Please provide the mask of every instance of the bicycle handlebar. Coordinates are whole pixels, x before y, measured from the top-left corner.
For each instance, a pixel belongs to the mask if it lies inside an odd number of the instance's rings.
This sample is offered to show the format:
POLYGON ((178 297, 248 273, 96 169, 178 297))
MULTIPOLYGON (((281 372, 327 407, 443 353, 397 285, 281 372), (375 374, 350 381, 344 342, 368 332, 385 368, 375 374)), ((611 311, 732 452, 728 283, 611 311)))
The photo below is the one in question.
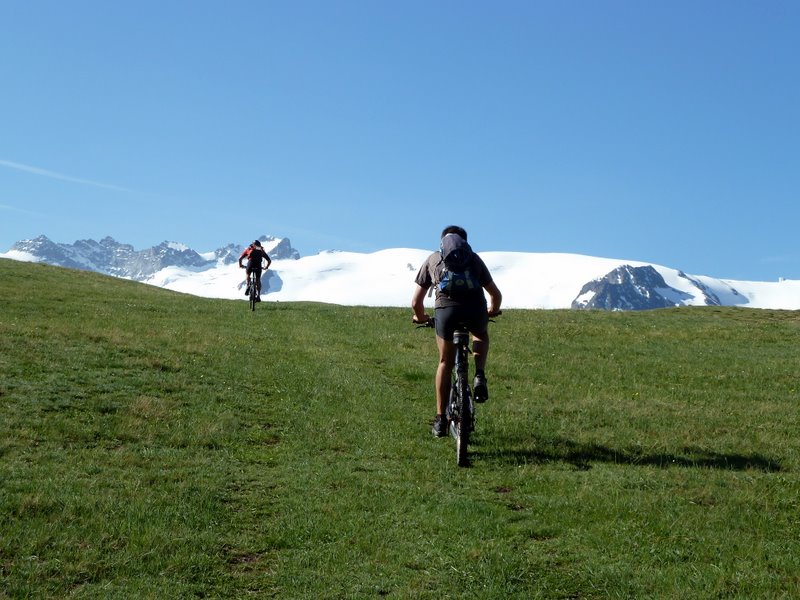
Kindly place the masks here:
MULTIPOLYGON (((434 317, 430 317, 427 321, 423 323, 419 323, 412 320, 413 324, 417 325, 417 328, 435 328, 435 322, 436 322, 434 317)), ((502 310, 498 310, 493 316, 498 316, 502 314, 502 310)), ((496 322, 493 318, 489 318, 489 322, 496 322)))

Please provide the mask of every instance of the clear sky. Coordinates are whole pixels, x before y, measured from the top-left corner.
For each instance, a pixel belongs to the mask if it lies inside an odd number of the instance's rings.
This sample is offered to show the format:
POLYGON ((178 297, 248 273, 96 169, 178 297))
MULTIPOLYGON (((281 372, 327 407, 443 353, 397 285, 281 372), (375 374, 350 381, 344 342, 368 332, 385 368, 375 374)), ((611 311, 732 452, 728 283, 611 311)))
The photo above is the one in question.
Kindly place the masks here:
POLYGON ((110 235, 141 250, 169 239, 205 251, 265 234, 287 237, 303 256, 329 249, 369 252, 392 247, 436 248, 441 227, 455 222, 466 227, 475 250, 574 253, 651 262, 702 275, 749 280, 800 279, 800 118, 800 2, 783 0, 552 0, 400 0, 228 0, 212 1, 0 0, 0 253, 17 241, 43 234, 60 243, 110 235))

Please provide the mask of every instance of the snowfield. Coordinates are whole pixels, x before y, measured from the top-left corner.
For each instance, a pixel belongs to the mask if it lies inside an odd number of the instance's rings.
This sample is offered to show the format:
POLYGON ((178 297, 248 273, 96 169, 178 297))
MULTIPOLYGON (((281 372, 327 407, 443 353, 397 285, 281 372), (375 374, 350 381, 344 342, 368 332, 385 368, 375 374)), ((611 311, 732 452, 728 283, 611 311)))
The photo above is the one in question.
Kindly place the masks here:
MULTIPOLYGON (((399 248, 364 254, 332 251, 294 260, 274 260, 269 271, 269 288, 263 295, 264 301, 313 301, 347 305, 382 306, 409 306, 415 274, 431 252, 426 250, 399 248)), ((602 277, 621 265, 645 266, 650 263, 555 253, 482 252, 481 256, 486 263, 503 295, 503 306, 507 308, 542 309, 570 308, 585 283, 602 277)), ((674 301, 686 305, 706 305, 705 297, 694 281, 700 282, 726 306, 796 310, 800 309, 800 281, 754 282, 723 280, 705 276, 685 276, 679 270, 652 264, 668 285, 681 293, 674 301)), ((172 268, 164 269, 148 280, 149 284, 202 297, 244 299, 244 272, 235 265, 220 265, 198 272, 172 268)), ((432 306, 432 297, 425 302, 432 306)))
MULTIPOLYGON (((560 253, 480 252, 503 295, 503 308, 556 309, 570 308, 586 283, 601 278, 620 266, 653 266, 672 289, 659 292, 678 305, 703 305, 707 303, 703 288, 717 296, 723 305, 768 309, 800 310, 800 281, 757 282, 724 280, 706 276, 687 275, 676 269, 643 262, 560 253)), ((266 275, 268 286, 261 295, 265 301, 311 301, 348 305, 409 307, 416 273, 429 254, 429 250, 398 248, 368 253, 329 251, 298 259, 274 260, 266 275)), ((148 284, 201 297, 244 300, 244 271, 236 265, 219 262, 209 267, 191 269, 175 267, 164 268, 144 282, 148 284)), ((12 250, 0 256, 21 261, 38 261, 34 255, 12 250)), ((214 252, 200 254, 213 260, 214 252)), ((275 240, 273 246, 264 244, 267 251, 281 240, 275 240)), ((432 306, 433 298, 426 298, 426 304, 432 306)))

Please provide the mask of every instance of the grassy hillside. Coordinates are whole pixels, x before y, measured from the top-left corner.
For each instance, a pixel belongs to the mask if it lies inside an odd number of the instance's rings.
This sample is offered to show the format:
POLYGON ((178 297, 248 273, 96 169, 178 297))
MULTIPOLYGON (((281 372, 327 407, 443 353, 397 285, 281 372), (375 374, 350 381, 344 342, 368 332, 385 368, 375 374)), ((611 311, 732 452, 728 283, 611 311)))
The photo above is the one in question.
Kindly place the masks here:
POLYGON ((489 375, 491 399, 479 409, 472 468, 456 468, 453 440, 431 438, 432 378, 436 357, 432 331, 411 328, 409 310, 341 307, 308 303, 262 304, 251 314, 245 302, 201 299, 88 273, 0 260, 0 598, 173 598, 184 597, 377 598, 788 598, 800 595, 800 428, 798 424, 799 313, 725 308, 683 309, 623 314, 559 311, 508 311, 493 325, 489 375))

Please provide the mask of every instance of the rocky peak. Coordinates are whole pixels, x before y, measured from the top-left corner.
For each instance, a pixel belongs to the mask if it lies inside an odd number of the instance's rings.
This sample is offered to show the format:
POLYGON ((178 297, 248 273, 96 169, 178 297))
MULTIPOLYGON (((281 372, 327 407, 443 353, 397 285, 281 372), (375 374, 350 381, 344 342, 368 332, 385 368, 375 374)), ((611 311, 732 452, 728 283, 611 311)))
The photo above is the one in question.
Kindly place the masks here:
POLYGON ((279 239, 271 236, 261 236, 260 240, 266 249, 271 259, 276 260, 283 260, 287 259, 296 260, 300 258, 300 255, 298 251, 292 247, 288 238, 279 239))
POLYGON ((653 266, 634 267, 630 265, 622 265, 600 278, 585 284, 572 304, 572 309, 633 310, 642 310, 671 307, 681 304, 680 299, 685 299, 685 294, 667 285, 660 273, 653 266))
MULTIPOLYGON (((91 239, 79 240, 72 244, 56 243, 42 235, 34 239, 18 241, 11 249, 32 254, 42 262, 63 267, 94 271, 110 275, 144 281, 162 269, 172 266, 199 270, 212 267, 220 263, 229 264, 236 262, 243 249, 240 245, 230 244, 214 251, 212 259, 206 258, 194 250, 180 243, 165 241, 156 246, 138 251, 131 245, 119 243, 108 235, 98 242, 91 239)), ((289 240, 264 235, 260 238, 272 259, 299 259, 300 255, 291 245, 289 240)))

